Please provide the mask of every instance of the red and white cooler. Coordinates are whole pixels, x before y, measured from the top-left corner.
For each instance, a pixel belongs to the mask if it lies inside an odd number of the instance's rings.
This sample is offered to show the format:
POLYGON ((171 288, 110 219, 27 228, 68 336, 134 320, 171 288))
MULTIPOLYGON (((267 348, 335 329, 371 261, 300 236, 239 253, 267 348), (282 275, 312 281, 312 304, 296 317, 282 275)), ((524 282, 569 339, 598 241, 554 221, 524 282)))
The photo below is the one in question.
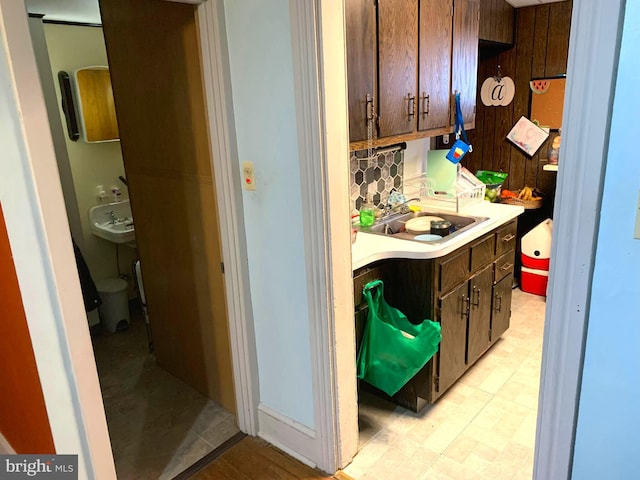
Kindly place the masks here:
POLYGON ((546 296, 551 248, 552 229, 553 223, 551 219, 547 219, 532 229, 532 230, 522 237, 521 244, 521 259, 522 265, 520 282, 522 291, 542 296, 546 296))

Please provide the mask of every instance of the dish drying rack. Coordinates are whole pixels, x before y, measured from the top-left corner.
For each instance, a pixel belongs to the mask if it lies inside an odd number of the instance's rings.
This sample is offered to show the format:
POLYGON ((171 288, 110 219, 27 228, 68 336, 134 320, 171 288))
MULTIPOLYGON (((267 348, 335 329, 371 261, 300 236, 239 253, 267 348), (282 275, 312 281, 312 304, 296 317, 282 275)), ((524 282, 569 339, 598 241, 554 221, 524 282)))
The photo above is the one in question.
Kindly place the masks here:
POLYGON ((428 178, 426 173, 420 174, 405 180, 403 187, 403 193, 406 198, 419 197, 423 205, 441 210, 452 211, 458 213, 472 206, 484 201, 485 191, 486 185, 476 178, 470 171, 463 167, 459 167, 456 180, 456 192, 437 192, 433 188, 434 180, 428 178))

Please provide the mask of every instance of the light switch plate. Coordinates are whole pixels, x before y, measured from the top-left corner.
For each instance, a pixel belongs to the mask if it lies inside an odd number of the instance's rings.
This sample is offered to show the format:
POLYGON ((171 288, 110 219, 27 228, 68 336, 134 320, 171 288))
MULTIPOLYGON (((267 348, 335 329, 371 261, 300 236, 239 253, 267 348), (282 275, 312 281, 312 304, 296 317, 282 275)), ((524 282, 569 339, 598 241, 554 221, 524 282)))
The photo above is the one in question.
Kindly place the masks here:
POLYGON ((243 188, 248 191, 256 191, 254 172, 254 167, 253 162, 248 161, 244 161, 242 164, 243 188))
POLYGON ((636 218, 634 232, 634 238, 640 240, 640 195, 639 193, 638 203, 636 211, 636 218))

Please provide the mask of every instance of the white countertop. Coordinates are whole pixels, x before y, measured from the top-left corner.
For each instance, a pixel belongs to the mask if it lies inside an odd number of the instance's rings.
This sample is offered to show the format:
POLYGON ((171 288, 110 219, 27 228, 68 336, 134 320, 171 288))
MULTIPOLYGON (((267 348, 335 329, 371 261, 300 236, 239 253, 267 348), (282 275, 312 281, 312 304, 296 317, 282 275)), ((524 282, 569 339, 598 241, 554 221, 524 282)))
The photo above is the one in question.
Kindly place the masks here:
MULTIPOLYGON (((352 269, 355 270, 378 260, 394 258, 426 259, 439 257, 447 254, 517 217, 524 212, 524 207, 518 206, 488 202, 484 201, 459 213, 454 214, 466 216, 489 217, 489 219, 454 237, 449 241, 438 244, 432 244, 396 238, 389 236, 361 232, 357 232, 356 241, 352 245, 352 269)), ((442 211, 442 213, 454 213, 449 211, 442 211)), ((429 207, 429 211, 438 211, 429 207)))

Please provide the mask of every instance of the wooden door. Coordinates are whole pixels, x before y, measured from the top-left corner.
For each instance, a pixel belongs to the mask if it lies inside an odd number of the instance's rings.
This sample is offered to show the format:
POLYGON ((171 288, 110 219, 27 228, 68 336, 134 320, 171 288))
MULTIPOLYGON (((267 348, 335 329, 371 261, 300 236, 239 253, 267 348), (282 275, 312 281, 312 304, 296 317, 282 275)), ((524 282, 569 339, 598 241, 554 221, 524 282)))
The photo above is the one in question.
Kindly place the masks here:
POLYGON ((470 284, 470 305, 468 327, 467 353, 466 358, 467 364, 471 364, 477 360, 480 356, 490 346, 490 324, 492 305, 493 265, 489 265, 469 280, 470 284))
POLYGON ((374 116, 374 109, 377 102, 375 98, 375 55, 376 35, 375 6, 373 0, 348 0, 345 5, 346 11, 346 39, 347 61, 348 91, 349 137, 351 142, 364 140, 368 139, 368 127, 373 128, 374 116))
POLYGON ((511 310, 510 309, 512 293, 513 274, 511 273, 498 282, 493 288, 493 300, 491 322, 491 343, 495 342, 509 327, 510 323, 511 310))
POLYGON ((416 96, 417 86, 418 16, 418 0, 378 0, 378 57, 379 63, 378 74, 379 96, 379 136, 383 137, 413 132, 416 126, 417 102, 416 96))
MULTIPOLYGON (((476 90, 477 85, 478 48, 479 12, 479 0, 454 0, 453 35, 452 66, 452 93, 460 92, 461 105, 465 127, 472 127, 475 119, 476 90)), ((452 101, 452 124, 455 124, 455 105, 452 101)))
POLYGON ((419 19, 420 23, 419 34, 419 107, 418 130, 427 130, 446 127, 449 123, 450 101, 452 29, 452 0, 420 0, 419 19))
POLYGON ((129 188, 157 362, 168 371, 231 411, 235 411, 235 405, 229 337, 221 259, 218 219, 214 189, 196 9, 194 5, 156 0, 101 0, 100 4, 126 173, 129 181, 129 188))
POLYGON ((462 374, 466 368, 465 357, 466 345, 468 292, 468 281, 440 299, 440 318, 442 338, 438 355, 438 392, 442 392, 448 389, 462 374))

